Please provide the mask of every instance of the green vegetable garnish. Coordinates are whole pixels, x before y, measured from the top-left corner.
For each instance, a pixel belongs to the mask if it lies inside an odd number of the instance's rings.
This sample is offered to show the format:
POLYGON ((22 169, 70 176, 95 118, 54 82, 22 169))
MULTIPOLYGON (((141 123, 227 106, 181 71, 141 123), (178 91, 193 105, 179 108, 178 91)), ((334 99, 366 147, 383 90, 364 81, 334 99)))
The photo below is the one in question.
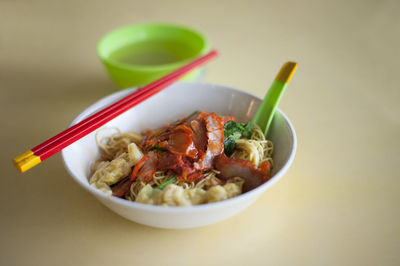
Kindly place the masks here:
POLYGON ((161 184, 159 185, 158 189, 163 190, 164 188, 170 184, 171 184, 177 181, 178 180, 174 177, 176 176, 172 176, 161 184))
POLYGON ((236 139, 240 138, 244 129, 244 126, 240 123, 230 120, 224 126, 224 137, 227 138, 231 136, 236 139))
POLYGON ((246 124, 242 134, 245 138, 250 139, 251 137, 251 132, 254 126, 255 125, 251 122, 250 122, 246 124))
POLYGON ((230 156, 233 152, 235 148, 236 144, 236 143, 235 139, 231 136, 227 138, 224 141, 224 151, 227 156, 230 156))
POLYGON ((251 136, 251 131, 254 126, 255 125, 251 122, 250 122, 246 124, 239 123, 231 120, 226 123, 224 127, 224 151, 227 156, 230 156, 233 152, 235 148, 236 144, 236 140, 237 140, 243 137, 249 139, 251 136))

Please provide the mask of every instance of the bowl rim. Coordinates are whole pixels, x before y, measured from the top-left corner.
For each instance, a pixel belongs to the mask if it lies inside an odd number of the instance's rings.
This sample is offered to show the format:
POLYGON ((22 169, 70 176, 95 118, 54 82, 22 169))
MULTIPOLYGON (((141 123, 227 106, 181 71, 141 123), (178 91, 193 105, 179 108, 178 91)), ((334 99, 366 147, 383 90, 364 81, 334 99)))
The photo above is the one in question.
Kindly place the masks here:
POLYGON ((133 71, 152 72, 167 70, 176 68, 192 60, 197 57, 205 54, 209 49, 209 44, 208 40, 205 35, 194 29, 185 25, 176 24, 172 23, 154 22, 148 22, 146 23, 131 24, 125 26, 119 27, 108 32, 104 35, 101 38, 97 43, 96 48, 97 56, 105 63, 117 68, 129 70, 133 71), (198 37, 202 42, 201 47, 197 53, 192 57, 170 63, 165 64, 153 65, 145 66, 147 65, 141 65, 129 64, 113 60, 108 57, 110 56, 105 56, 102 50, 102 46, 109 37, 117 32, 125 30, 132 28, 148 28, 151 27, 160 27, 177 29, 183 31, 189 32, 194 35, 198 37))
MULTIPOLYGON (((128 200, 106 195, 105 193, 93 187, 87 182, 86 183, 80 180, 69 168, 64 154, 64 150, 61 151, 61 155, 64 166, 72 178, 83 188, 95 196, 100 198, 128 208, 134 208, 139 210, 148 211, 156 213, 173 213, 198 212, 207 211, 220 208, 226 206, 235 205, 236 202, 249 200, 258 194, 260 194, 266 190, 282 178, 293 162, 297 149, 297 138, 295 130, 289 118, 278 107, 276 111, 281 114, 289 131, 292 142, 292 148, 287 160, 280 170, 267 181, 261 185, 247 192, 234 197, 222 201, 198 205, 184 206, 164 206, 152 205, 134 202, 128 200)), ((106 106, 138 89, 133 87, 110 94, 100 99, 83 110, 67 127, 70 127, 106 106), (90 112, 93 108, 95 111, 90 112)), ((262 101, 262 98, 252 93, 228 86, 219 84, 202 82, 185 82, 181 81, 176 83, 183 84, 187 83, 192 84, 194 83, 208 86, 217 87, 222 89, 229 90, 248 95, 255 99, 262 101)))

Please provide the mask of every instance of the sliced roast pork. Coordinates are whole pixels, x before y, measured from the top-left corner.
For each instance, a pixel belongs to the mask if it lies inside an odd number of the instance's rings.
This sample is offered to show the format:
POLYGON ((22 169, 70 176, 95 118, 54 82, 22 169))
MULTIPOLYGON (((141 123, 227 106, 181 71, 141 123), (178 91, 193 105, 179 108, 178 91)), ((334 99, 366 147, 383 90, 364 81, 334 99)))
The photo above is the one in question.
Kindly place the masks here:
POLYGON ((270 168, 265 166, 261 169, 256 168, 251 162, 239 159, 235 159, 229 158, 223 154, 215 158, 214 163, 215 168, 220 171, 219 178, 226 180, 236 177, 242 177, 245 181, 243 188, 243 192, 246 192, 255 188, 267 181, 270 177, 270 168))

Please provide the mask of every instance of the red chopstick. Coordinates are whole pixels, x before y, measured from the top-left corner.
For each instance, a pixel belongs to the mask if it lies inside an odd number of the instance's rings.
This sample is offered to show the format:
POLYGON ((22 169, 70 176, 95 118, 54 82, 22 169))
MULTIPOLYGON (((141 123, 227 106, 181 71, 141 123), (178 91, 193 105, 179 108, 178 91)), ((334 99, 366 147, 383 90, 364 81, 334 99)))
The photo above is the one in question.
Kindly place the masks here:
MULTIPOLYGON (((212 51, 206 55, 195 60, 188 64, 157 80, 141 89, 133 93, 100 111, 77 124, 60 133, 52 138, 37 146, 32 149, 35 153, 39 153, 43 149, 57 141, 61 138, 65 138, 66 135, 81 129, 85 127, 97 119, 110 114, 115 111, 118 112, 120 108, 124 108, 124 105, 130 104, 133 99, 137 98, 142 96, 142 95, 157 89, 157 86, 165 84, 165 86, 158 89, 164 88, 173 82, 184 74, 196 67, 204 63, 217 55, 217 51, 212 51)), ((140 101, 132 105, 133 106, 140 102, 140 101)), ((117 114, 121 114, 122 112, 117 114)))
POLYGON ((66 147, 100 127, 109 121, 160 91, 177 80, 185 74, 193 69, 202 65, 219 54, 214 50, 203 56, 200 57, 167 75, 147 85, 141 89, 130 94, 124 98, 114 103, 62 132, 35 147, 21 155, 16 157, 13 161, 15 165, 20 172, 24 172, 66 147))

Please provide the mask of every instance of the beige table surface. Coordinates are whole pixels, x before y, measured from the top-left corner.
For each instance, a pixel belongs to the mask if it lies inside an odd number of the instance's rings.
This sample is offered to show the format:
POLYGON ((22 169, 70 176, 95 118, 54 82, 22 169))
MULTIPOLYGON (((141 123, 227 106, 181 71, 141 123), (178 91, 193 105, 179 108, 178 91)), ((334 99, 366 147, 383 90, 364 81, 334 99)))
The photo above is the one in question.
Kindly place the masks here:
POLYGON ((0 73, 1 161, 2 181, 0 188, 0 265, 400 265, 400 106, 399 101, 400 1, 395 1, 168 1, 54 1, 0 0, 0 73), (150 228, 126 220, 111 212, 77 185, 64 169, 59 156, 50 159, 23 175, 18 174, 11 164, 12 158, 64 129, 69 122, 86 107, 98 99, 114 91, 116 87, 106 74, 95 53, 95 44, 103 34, 119 26, 146 21, 163 21, 189 25, 205 33, 213 45, 221 51, 221 57, 209 64, 205 81, 234 86, 263 96, 282 63, 289 59, 299 62, 299 67, 280 106, 292 120, 297 131, 299 144, 295 162, 284 178, 267 192, 252 206, 235 217, 211 226, 186 230, 166 230, 150 228))

